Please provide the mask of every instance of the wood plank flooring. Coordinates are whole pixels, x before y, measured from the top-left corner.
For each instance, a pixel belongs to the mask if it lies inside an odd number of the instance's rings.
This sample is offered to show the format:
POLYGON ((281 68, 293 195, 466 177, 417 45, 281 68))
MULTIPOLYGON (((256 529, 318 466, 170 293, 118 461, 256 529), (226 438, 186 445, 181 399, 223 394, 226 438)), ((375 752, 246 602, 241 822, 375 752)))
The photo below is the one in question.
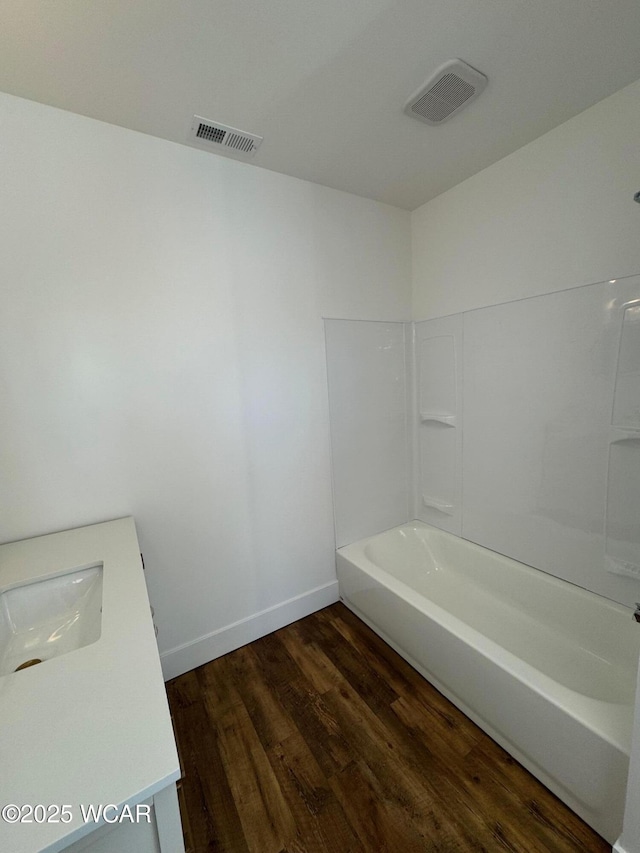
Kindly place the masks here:
POLYGON ((610 853, 606 843, 430 685, 342 604, 336 604, 166 684, 185 776, 179 792, 188 853, 355 853, 360 850, 375 853, 455 853, 505 851, 518 853, 610 853))

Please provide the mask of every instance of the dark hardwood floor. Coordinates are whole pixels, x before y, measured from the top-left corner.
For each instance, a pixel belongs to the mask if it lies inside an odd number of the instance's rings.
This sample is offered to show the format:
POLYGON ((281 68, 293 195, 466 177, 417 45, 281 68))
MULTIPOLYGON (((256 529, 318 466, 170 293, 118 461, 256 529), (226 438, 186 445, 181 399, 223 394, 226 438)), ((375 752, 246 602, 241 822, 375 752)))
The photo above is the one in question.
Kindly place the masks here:
POLYGON ((336 604, 166 684, 184 772, 180 795, 187 850, 193 853, 302 853, 318 851, 387 853, 493 851, 527 853, 608 853, 611 847, 432 687, 343 605, 336 604))

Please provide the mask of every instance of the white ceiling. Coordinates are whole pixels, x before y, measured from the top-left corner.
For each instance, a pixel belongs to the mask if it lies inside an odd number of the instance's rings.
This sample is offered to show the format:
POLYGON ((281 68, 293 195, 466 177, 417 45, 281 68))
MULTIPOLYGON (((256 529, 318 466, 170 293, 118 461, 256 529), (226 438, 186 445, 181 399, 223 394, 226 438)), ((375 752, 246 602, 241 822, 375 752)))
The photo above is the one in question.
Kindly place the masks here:
POLYGON ((254 161, 256 165, 412 209, 518 148, 640 76, 640 2, 634 0, 270 0, 0 0, 0 90, 185 144, 194 113, 265 137, 254 161), (487 75, 490 83, 478 100, 441 127, 429 127, 402 114, 404 102, 441 63, 458 56, 487 75))

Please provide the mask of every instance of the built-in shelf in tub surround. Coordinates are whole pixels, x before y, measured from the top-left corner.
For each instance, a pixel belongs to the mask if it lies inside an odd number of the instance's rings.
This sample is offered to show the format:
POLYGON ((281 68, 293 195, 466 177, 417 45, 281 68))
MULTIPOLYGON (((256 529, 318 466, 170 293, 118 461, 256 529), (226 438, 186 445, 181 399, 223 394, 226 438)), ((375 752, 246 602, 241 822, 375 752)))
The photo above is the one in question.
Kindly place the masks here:
POLYGON ((605 545, 606 567, 610 572, 640 578, 640 524, 638 520, 638 508, 640 504, 640 299, 634 299, 623 305, 621 312, 621 326, 609 444, 605 545))
MULTIPOLYGON (((21 811, 25 821, 0 821, 0 850, 17 853, 178 853, 184 850, 175 783, 180 771, 133 518, 117 520, 0 546, 0 593, 47 583, 88 567, 101 567, 101 630, 91 643, 76 646, 28 668, 0 676, 0 803, 49 808, 44 815, 21 811), (82 818, 88 807, 110 807, 98 822, 82 818)), ((42 616, 42 607, 29 609, 32 620, 42 616)), ((97 619, 90 611, 85 619, 97 619)))
POLYGON ((435 510, 448 515, 452 515, 455 510, 454 505, 438 499, 424 495, 422 497, 422 506, 427 509, 435 510))
POLYGON ((461 409, 462 378, 461 373, 462 317, 451 317, 417 323, 415 329, 416 382, 418 414, 416 426, 416 447, 418 455, 418 467, 416 487, 416 517, 448 531, 461 535, 461 409))
POLYGON ((609 451, 605 551, 606 568, 611 572, 640 579, 640 525, 639 518, 640 496, 640 431, 630 432, 612 429, 609 451))
POLYGON ((616 374, 612 421, 612 426, 622 429, 640 430, 640 298, 629 301, 622 305, 620 338, 616 374))
POLYGON ((445 426, 454 427, 456 426, 456 415, 448 415, 420 412, 420 419, 422 423, 432 423, 441 424, 445 426))

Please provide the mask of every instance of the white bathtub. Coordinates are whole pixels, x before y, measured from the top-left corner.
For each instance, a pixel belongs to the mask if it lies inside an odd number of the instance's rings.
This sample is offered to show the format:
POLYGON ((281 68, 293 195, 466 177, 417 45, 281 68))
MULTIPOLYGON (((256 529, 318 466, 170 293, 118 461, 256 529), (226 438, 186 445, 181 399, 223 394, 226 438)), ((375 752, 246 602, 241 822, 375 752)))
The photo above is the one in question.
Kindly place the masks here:
POLYGON ((640 641, 640 626, 632 620, 632 610, 417 521, 337 550, 337 566, 341 597, 346 604, 467 715, 497 741, 608 841, 613 843, 621 833, 640 641))

